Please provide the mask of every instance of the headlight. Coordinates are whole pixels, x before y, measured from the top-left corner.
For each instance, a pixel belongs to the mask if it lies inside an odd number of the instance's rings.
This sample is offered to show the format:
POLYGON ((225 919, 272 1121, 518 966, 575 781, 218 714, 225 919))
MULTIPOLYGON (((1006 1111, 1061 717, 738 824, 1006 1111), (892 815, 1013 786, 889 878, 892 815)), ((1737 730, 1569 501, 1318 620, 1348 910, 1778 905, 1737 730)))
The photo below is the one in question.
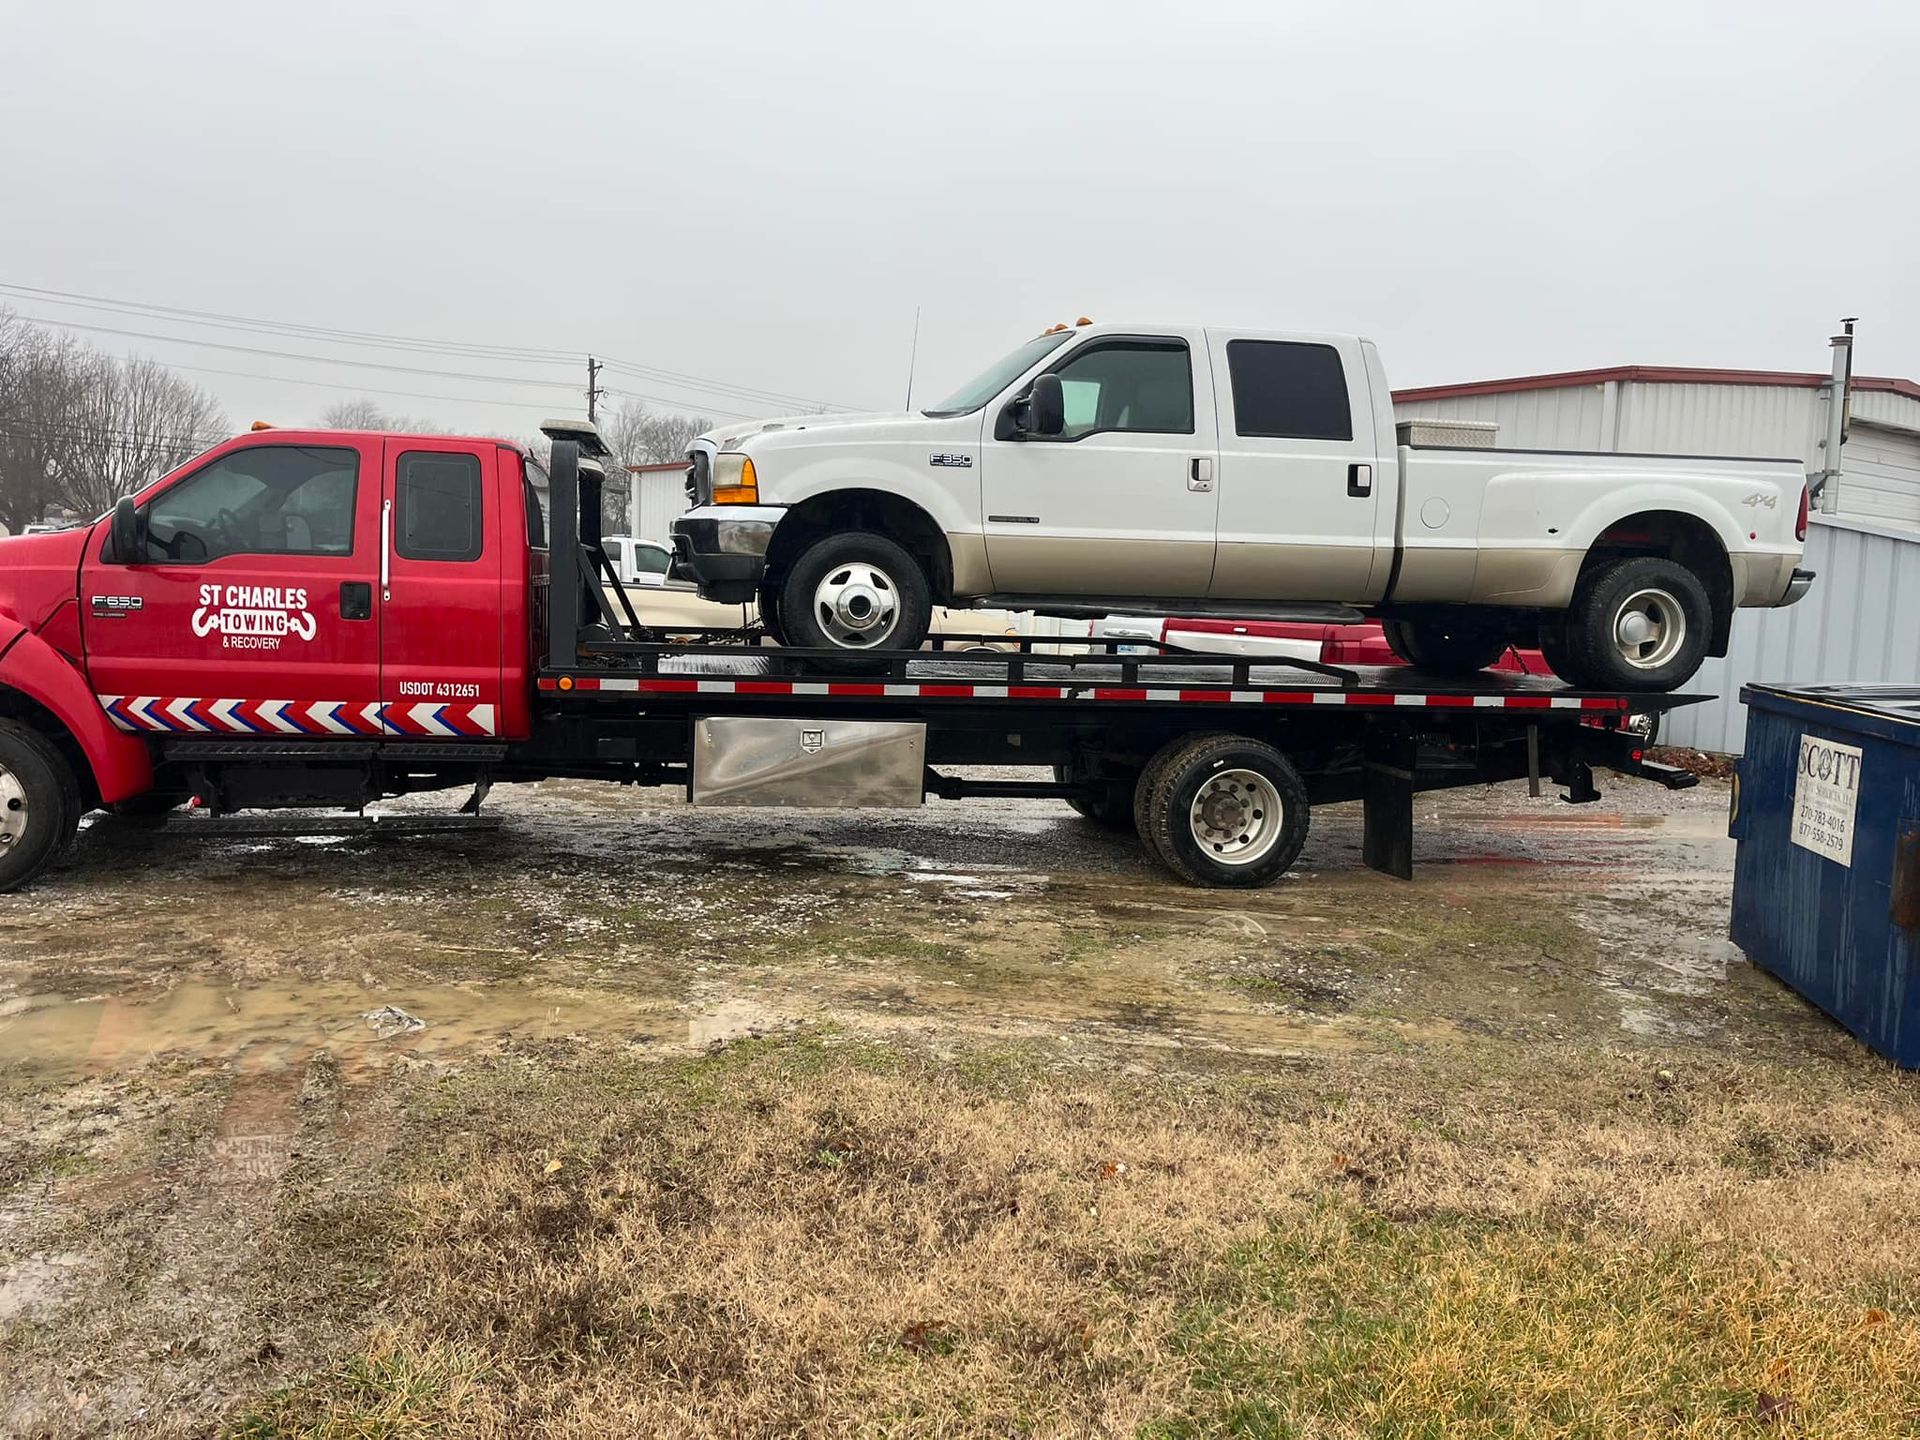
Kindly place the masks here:
POLYGON ((712 462, 713 504, 758 504, 757 479, 752 461, 745 454, 733 453, 717 454, 712 462))

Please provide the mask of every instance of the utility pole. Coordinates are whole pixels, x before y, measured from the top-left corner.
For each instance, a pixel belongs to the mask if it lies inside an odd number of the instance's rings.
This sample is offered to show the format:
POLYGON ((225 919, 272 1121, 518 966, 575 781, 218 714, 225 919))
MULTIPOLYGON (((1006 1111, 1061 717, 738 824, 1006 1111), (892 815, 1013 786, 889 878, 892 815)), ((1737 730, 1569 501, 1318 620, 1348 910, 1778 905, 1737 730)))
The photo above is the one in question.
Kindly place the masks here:
POLYGON ((585 393, 587 402, 587 417, 590 422, 597 423, 597 401, 605 393, 597 384, 597 377, 603 365, 590 355, 587 358, 588 385, 585 393))

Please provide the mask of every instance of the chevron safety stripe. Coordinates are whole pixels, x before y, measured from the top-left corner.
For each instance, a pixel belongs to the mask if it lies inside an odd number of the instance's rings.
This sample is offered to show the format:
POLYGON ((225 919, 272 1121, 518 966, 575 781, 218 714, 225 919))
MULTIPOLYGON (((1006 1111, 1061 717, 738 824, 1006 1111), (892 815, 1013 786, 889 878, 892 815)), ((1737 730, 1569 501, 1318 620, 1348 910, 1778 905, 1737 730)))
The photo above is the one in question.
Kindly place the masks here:
POLYGON ((255 700, 198 697, 98 695, 97 700, 116 728, 134 733, 330 738, 367 738, 387 735, 443 739, 488 738, 496 734, 496 706, 461 702, 394 702, 255 700))
POLYGON ((1521 691, 1475 694, 1321 688, 1303 690, 1043 685, 981 685, 946 682, 848 682, 747 679, 672 678, 566 674, 539 678, 539 690, 563 696, 626 693, 657 695, 716 695, 914 699, 983 699, 1028 701, 1121 702, 1453 709, 1545 710, 1624 713, 1631 702, 1620 696, 1583 696, 1521 691))

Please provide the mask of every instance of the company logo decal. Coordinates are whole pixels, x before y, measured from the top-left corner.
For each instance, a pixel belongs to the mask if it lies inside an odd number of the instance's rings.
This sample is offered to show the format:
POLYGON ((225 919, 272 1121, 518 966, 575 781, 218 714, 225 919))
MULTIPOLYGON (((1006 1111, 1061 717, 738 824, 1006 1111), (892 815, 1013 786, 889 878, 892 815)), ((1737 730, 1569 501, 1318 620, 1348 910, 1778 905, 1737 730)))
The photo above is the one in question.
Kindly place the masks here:
POLYGON ((201 639, 218 632, 226 649, 278 650, 288 636, 304 642, 314 640, 318 625, 308 606, 308 591, 303 587, 256 586, 204 584, 200 587, 199 604, 191 619, 193 633, 201 639))

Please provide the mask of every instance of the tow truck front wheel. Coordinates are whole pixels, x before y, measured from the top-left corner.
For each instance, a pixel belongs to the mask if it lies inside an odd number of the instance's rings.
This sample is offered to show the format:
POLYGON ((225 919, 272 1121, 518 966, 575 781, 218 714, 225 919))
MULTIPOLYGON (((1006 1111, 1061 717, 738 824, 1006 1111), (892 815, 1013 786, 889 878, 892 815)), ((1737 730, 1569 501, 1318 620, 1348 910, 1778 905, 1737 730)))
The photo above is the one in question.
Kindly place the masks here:
POLYGON ((1173 741, 1154 758, 1143 775, 1136 800, 1136 821, 1146 848, 1186 882, 1205 887, 1252 888, 1272 883, 1295 862, 1307 838, 1310 810, 1304 785, 1290 763, 1270 744, 1231 734, 1209 733, 1173 741))
POLYGON ((74 834, 79 818, 78 788, 66 761, 48 741, 31 729, 12 721, 0 721, 0 892, 11 891, 29 882, 54 858, 74 834))
POLYGON ((881 535, 855 531, 824 536, 812 542, 792 563, 779 587, 778 620, 788 643, 798 647, 837 650, 852 656, 879 650, 917 649, 926 639, 932 620, 931 586, 921 563, 897 543, 881 535))

